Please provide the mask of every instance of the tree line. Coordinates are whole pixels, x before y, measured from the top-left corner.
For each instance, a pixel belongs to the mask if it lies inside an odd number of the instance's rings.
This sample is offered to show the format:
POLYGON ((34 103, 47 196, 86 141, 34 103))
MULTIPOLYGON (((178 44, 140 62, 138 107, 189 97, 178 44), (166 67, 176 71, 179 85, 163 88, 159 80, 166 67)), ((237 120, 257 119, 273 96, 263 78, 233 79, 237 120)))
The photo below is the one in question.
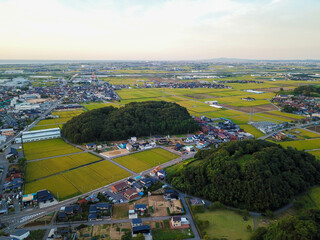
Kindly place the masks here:
POLYGON ((163 101, 149 101, 147 102, 132 102, 121 108, 107 107, 91 110, 73 118, 63 125, 62 134, 70 141, 74 143, 83 143, 95 141, 103 141, 122 140, 134 136, 138 137, 158 134, 161 135, 176 134, 191 133, 199 129, 199 125, 191 117, 186 108, 183 107, 177 104, 163 101))

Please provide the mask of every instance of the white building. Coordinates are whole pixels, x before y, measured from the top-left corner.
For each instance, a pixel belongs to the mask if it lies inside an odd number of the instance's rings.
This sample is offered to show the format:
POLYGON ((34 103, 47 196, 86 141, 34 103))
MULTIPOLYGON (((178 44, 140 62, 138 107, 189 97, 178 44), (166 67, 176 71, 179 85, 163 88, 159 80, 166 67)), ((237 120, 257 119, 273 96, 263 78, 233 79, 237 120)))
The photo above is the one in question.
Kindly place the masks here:
POLYGON ((22 141, 24 142, 28 142, 44 140, 53 139, 61 137, 60 130, 59 128, 51 128, 53 129, 48 129, 33 131, 28 131, 23 133, 22 137, 22 141))
POLYGON ((21 229, 19 230, 18 230, 15 232, 11 234, 10 235, 11 238, 22 240, 26 238, 30 235, 30 232, 26 230, 21 229))

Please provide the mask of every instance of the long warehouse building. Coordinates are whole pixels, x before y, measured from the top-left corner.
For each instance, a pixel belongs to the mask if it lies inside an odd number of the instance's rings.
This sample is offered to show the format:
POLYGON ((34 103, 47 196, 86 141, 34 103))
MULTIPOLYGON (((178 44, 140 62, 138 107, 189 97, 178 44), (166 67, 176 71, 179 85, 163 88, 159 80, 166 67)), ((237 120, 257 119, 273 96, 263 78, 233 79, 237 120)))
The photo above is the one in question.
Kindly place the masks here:
POLYGON ((60 128, 53 128, 49 129, 40 130, 32 131, 28 131, 23 133, 22 136, 22 142, 28 142, 44 140, 52 139, 61 137, 60 128))

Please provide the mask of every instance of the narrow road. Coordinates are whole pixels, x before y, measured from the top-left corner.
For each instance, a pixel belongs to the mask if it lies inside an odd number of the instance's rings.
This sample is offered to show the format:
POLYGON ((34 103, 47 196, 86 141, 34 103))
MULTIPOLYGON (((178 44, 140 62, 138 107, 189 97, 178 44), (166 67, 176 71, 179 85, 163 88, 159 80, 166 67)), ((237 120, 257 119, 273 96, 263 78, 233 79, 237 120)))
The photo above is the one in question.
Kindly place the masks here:
POLYGON ((182 204, 185 206, 186 213, 185 215, 189 221, 191 229, 192 229, 194 235, 194 239, 196 240, 201 239, 198 231, 193 218, 191 214, 190 210, 185 198, 186 196, 183 194, 179 194, 182 196, 181 199, 182 204))

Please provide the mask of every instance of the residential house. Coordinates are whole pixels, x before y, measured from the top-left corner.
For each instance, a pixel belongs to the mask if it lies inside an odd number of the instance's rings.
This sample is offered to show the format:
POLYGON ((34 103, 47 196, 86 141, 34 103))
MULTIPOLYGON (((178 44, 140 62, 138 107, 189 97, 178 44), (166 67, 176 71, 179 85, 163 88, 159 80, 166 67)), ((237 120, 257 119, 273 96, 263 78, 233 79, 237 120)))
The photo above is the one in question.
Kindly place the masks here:
POLYGON ((50 202, 54 201, 54 198, 52 194, 47 190, 40 190, 42 191, 38 191, 37 194, 38 203, 43 203, 50 202))
POLYGON ((111 186, 111 190, 116 194, 123 191, 127 189, 127 183, 123 181, 124 182, 120 182, 115 184, 111 186))
POLYGON ((123 195, 124 195, 124 196, 127 200, 131 200, 138 197, 139 196, 136 190, 132 189, 129 189, 125 191, 123 195))
POLYGON ((190 226, 190 224, 188 220, 186 219, 188 218, 184 218, 177 216, 173 216, 173 218, 172 216, 170 220, 169 223, 170 221, 170 226, 172 229, 179 228, 189 228, 190 226))
POLYGON ((143 234, 150 234, 151 232, 151 230, 149 225, 140 225, 142 226, 137 226, 132 228, 132 234, 134 237, 138 234, 140 233, 143 234))
POLYGON ((134 218, 136 219, 132 219, 131 223, 132 227, 142 226, 143 224, 142 223, 142 219, 140 218, 134 218))
POLYGON ((144 215, 147 211, 147 205, 145 204, 135 204, 135 212, 139 213, 140 215, 144 215))
POLYGON ((179 193, 177 191, 169 189, 165 190, 165 191, 163 195, 164 199, 169 200, 179 200, 179 193))

